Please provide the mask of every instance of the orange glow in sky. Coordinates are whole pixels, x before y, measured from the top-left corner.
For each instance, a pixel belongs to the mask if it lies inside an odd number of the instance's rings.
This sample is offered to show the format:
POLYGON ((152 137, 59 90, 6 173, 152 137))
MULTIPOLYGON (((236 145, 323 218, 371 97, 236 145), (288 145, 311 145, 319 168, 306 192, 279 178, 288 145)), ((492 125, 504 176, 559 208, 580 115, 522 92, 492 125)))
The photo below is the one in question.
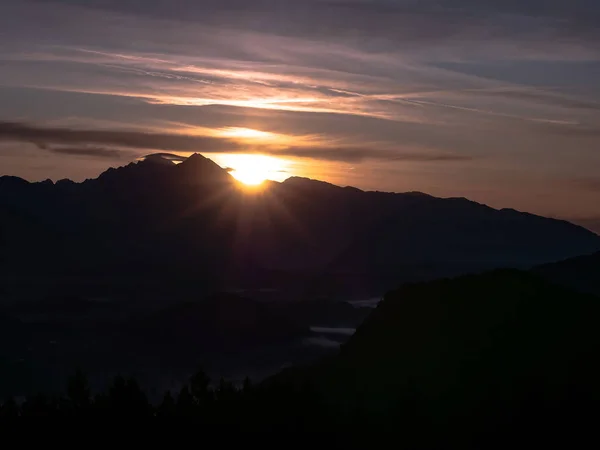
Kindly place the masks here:
POLYGON ((291 176, 286 169, 290 166, 285 159, 276 157, 258 154, 213 154, 208 156, 221 166, 229 169, 232 176, 241 182, 247 185, 255 186, 260 184, 266 180, 283 181, 291 176))
POLYGON ((223 137, 235 138, 246 139, 259 139, 263 140, 275 138, 277 135, 273 133, 252 129, 248 128, 234 127, 228 127, 218 130, 218 134, 223 137))

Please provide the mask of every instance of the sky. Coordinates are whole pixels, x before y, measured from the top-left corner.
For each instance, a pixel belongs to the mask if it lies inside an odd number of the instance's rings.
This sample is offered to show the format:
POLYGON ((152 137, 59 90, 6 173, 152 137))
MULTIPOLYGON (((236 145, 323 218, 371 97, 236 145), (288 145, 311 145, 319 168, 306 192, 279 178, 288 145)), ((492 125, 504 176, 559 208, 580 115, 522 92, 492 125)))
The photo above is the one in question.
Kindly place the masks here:
POLYGON ((600 233, 600 3, 596 0, 56 0, 1 0, 0 5, 0 175, 15 175, 31 180, 71 178, 77 180, 95 177, 108 168, 124 165, 150 153, 167 152, 185 156, 197 151, 234 170, 268 169, 268 176, 279 181, 295 174, 374 191, 420 191, 443 197, 464 197, 499 208, 507 207, 570 220, 600 233))

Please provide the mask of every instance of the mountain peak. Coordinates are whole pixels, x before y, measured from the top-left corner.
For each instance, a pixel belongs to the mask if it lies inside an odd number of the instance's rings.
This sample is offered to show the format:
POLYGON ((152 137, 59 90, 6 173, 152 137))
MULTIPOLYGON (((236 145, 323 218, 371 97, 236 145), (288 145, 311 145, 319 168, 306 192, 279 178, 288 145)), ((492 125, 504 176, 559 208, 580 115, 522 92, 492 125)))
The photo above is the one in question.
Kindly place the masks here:
POLYGON ((210 159, 198 153, 195 153, 176 166, 176 169, 180 177, 191 183, 199 183, 209 181, 225 181, 229 182, 233 179, 230 174, 210 159))
POLYGON ((192 155, 187 158, 184 162, 203 161, 207 161, 210 160, 202 155, 203 154, 197 153, 193 153, 192 155))
POLYGON ((7 175, 3 176, 0 176, 0 185, 6 184, 8 187, 9 183, 11 186, 16 185, 26 185, 30 184, 28 181, 22 178, 16 176, 12 176, 7 175))

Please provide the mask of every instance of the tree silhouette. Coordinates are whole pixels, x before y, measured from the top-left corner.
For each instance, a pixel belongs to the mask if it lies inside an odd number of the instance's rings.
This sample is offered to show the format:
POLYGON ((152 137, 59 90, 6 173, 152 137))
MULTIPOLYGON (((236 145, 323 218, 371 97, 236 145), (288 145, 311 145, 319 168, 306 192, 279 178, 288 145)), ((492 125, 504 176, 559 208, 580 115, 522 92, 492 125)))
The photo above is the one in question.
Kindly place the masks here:
POLYGON ((8 397, 10 398, 6 399, 0 407, 0 418, 4 418, 17 417, 19 416, 19 409, 13 397, 8 397))
POLYGON ((175 416, 176 412, 176 404, 174 399, 171 393, 171 391, 167 391, 157 409, 156 415, 159 417, 171 417, 175 416))
POLYGON ((203 370, 199 369, 194 375, 190 377, 189 384, 190 393, 194 400, 197 405, 205 404, 211 400, 212 400, 212 394, 209 389, 210 381, 211 381, 207 374, 203 370))
POLYGON ((54 401, 50 401, 45 395, 41 394, 37 394, 26 399, 21 408, 21 415, 27 417, 47 417, 56 415, 57 411, 58 411, 56 403, 54 401))
POLYGON ((75 374, 71 377, 69 379, 67 383, 67 396, 73 411, 78 414, 84 414, 90 410, 91 406, 91 392, 87 378, 81 370, 77 370, 75 374))
POLYGON ((151 414, 151 408, 146 396, 135 379, 131 378, 126 379, 121 376, 117 376, 109 388, 108 403, 111 414, 122 416, 145 416, 151 414))
POLYGON ((188 386, 184 385, 181 389, 179 393, 177 398, 175 412, 177 416, 182 417, 188 417, 195 416, 197 412, 196 404, 192 395, 191 394, 188 386))

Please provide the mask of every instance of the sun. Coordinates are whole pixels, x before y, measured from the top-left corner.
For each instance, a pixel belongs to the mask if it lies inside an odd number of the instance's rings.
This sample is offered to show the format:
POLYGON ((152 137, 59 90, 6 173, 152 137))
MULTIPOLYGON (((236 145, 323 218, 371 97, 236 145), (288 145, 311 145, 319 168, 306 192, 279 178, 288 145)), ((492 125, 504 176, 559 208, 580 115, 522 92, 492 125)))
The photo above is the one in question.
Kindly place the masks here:
POLYGON ((232 176, 244 184, 250 186, 258 186, 268 179, 277 181, 281 181, 286 178, 287 171, 285 170, 286 164, 285 160, 275 157, 257 154, 229 154, 227 155, 221 155, 217 158, 220 165, 229 169, 232 176))
POLYGON ((243 183, 247 185, 254 186, 258 185, 264 182, 268 177, 268 172, 265 168, 261 167, 258 164, 250 163, 241 168, 235 169, 231 172, 232 176, 243 183))

